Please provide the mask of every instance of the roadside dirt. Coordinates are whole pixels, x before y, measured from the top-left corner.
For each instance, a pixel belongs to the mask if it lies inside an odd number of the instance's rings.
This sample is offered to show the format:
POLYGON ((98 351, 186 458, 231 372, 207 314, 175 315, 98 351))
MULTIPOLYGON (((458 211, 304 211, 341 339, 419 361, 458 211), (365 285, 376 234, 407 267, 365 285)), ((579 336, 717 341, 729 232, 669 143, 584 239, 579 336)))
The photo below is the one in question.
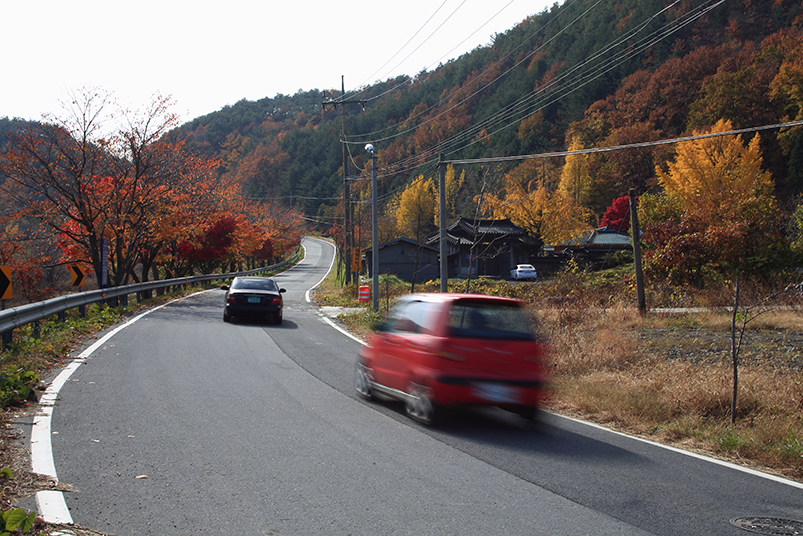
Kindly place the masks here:
MULTIPOLYGON (((731 363, 731 345, 730 334, 726 331, 707 328, 679 327, 677 328, 644 329, 638 330, 638 338, 645 343, 649 352, 657 357, 672 360, 681 360, 696 363, 731 363)), ((785 329, 746 330, 739 354, 739 365, 764 366, 779 370, 803 371, 803 333, 785 329)))

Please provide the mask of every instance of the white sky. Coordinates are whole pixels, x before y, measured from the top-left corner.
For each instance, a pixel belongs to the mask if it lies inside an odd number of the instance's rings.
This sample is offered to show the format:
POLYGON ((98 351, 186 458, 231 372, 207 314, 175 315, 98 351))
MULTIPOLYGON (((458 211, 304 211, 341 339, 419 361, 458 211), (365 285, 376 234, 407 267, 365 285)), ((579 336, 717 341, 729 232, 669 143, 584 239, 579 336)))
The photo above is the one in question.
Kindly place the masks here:
POLYGON ((139 0, 131 3, 118 0, 0 0, 0 25, 5 53, 0 64, 4 79, 0 83, 0 116, 39 120, 44 113, 62 114, 61 102, 66 101, 70 92, 90 87, 113 93, 120 105, 135 109, 145 108, 155 93, 171 97, 183 123, 243 99, 253 100, 315 89, 339 89, 344 75, 346 91, 400 74, 414 75, 492 41, 492 35, 509 30, 530 15, 537 14, 553 4, 555 0, 381 0, 374 2, 303 0, 139 0))

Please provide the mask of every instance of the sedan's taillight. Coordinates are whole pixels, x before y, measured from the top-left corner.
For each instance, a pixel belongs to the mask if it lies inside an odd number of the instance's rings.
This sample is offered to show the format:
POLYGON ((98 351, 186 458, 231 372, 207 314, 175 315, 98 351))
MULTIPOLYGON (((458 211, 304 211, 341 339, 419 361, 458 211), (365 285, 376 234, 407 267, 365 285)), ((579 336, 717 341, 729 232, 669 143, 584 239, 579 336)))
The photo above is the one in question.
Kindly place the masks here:
POLYGON ((280 305, 282 302, 282 300, 280 296, 274 296, 271 303, 275 305, 280 305))
POLYGON ((229 303, 236 303, 236 297, 233 295, 228 295, 226 301, 229 303))

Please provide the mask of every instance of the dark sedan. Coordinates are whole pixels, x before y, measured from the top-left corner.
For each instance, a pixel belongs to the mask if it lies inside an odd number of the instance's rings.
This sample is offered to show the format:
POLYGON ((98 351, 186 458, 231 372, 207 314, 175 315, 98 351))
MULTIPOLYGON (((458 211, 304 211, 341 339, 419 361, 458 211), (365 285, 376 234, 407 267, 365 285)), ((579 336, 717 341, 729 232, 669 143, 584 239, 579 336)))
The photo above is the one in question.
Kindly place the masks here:
POLYGON ((273 278, 250 276, 247 277, 235 277, 229 286, 225 285, 220 288, 227 291, 225 298, 223 320, 229 322, 234 317, 269 318, 276 324, 282 324, 283 302, 282 294, 287 290, 278 287, 273 278))

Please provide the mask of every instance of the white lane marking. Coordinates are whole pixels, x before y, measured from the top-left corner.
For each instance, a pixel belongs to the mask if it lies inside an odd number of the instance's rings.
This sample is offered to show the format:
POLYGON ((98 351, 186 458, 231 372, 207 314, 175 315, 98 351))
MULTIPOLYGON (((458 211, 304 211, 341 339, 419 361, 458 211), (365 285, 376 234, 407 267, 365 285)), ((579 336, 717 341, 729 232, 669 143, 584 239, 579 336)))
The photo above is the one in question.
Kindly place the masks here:
POLYGON ((632 436, 624 433, 609 429, 601 425, 592 422, 553 413, 547 412, 557 417, 569 420, 607 432, 668 450, 677 453, 712 463, 775 482, 798 488, 803 489, 803 483, 787 479, 773 474, 760 471, 715 458, 663 444, 636 436, 632 436))
MULTIPOLYGON (((336 258, 336 250, 334 245, 327 241, 319 240, 319 241, 329 245, 335 250, 333 254, 332 259, 328 268, 326 272, 321 279, 306 292, 305 298, 308 303, 312 303, 311 296, 311 292, 318 288, 318 287, 324 280, 328 276, 332 269, 336 258)), ((306 247, 305 250, 305 257, 306 255, 306 247)))
MULTIPOLYGON (((145 316, 183 298, 179 298, 145 312, 112 330, 85 350, 64 369, 58 374, 45 391, 39 401, 41 409, 34 419, 30 440, 31 448, 31 472, 42 474, 58 482, 52 450, 52 431, 51 427, 53 410, 60 391, 69 378, 85 360, 116 334, 145 316)), ((72 524, 73 521, 62 492, 49 490, 36 492, 36 502, 38 512, 45 522, 57 524, 72 524)), ((310 292, 319 286, 331 270, 335 259, 334 254, 329 268, 321 280, 308 290, 306 296, 307 302, 311 301, 310 292)), ((350 336, 352 336, 330 321, 329 322, 333 327, 350 336)), ((303 246, 306 259, 306 248, 303 246)), ((321 241, 332 246, 329 242, 321 241)))
POLYGON ((345 330, 336 324, 329 317, 324 314, 321 314, 321 318, 328 324, 335 329, 362 345, 366 345, 366 343, 362 340, 345 330))
MULTIPOLYGON (((803 483, 791 480, 769 473, 763 472, 731 463, 711 457, 659 443, 638 437, 629 435, 609 429, 595 423, 565 416, 557 414, 552 414, 557 417, 566 419, 628 438, 636 440, 674 452, 733 469, 755 476, 793 487, 803 489, 803 483)), ((326 315, 322 315, 323 320, 335 329, 359 343, 365 346, 366 342, 358 338, 339 326, 326 315)), ((313 287, 307 293, 307 302, 311 301, 309 295, 310 291, 315 289, 323 280, 332 268, 331 264, 329 269, 322 279, 313 287)), ((334 255, 331 263, 334 264, 334 255)), ((325 242, 329 244, 334 247, 331 243, 325 242)))
MULTIPOLYGON (((339 326, 325 314, 320 314, 323 321, 346 336, 363 345, 366 343, 360 339, 339 326)), ((328 276, 332 269, 336 258, 336 250, 335 250, 329 267, 321 279, 306 292, 306 300, 308 303, 312 303, 311 296, 311 292, 315 290, 324 280, 328 276)), ((319 240, 319 241, 329 245, 335 249, 334 245, 327 241, 319 240)), ((306 255, 306 247, 305 250, 305 257, 306 255)))

